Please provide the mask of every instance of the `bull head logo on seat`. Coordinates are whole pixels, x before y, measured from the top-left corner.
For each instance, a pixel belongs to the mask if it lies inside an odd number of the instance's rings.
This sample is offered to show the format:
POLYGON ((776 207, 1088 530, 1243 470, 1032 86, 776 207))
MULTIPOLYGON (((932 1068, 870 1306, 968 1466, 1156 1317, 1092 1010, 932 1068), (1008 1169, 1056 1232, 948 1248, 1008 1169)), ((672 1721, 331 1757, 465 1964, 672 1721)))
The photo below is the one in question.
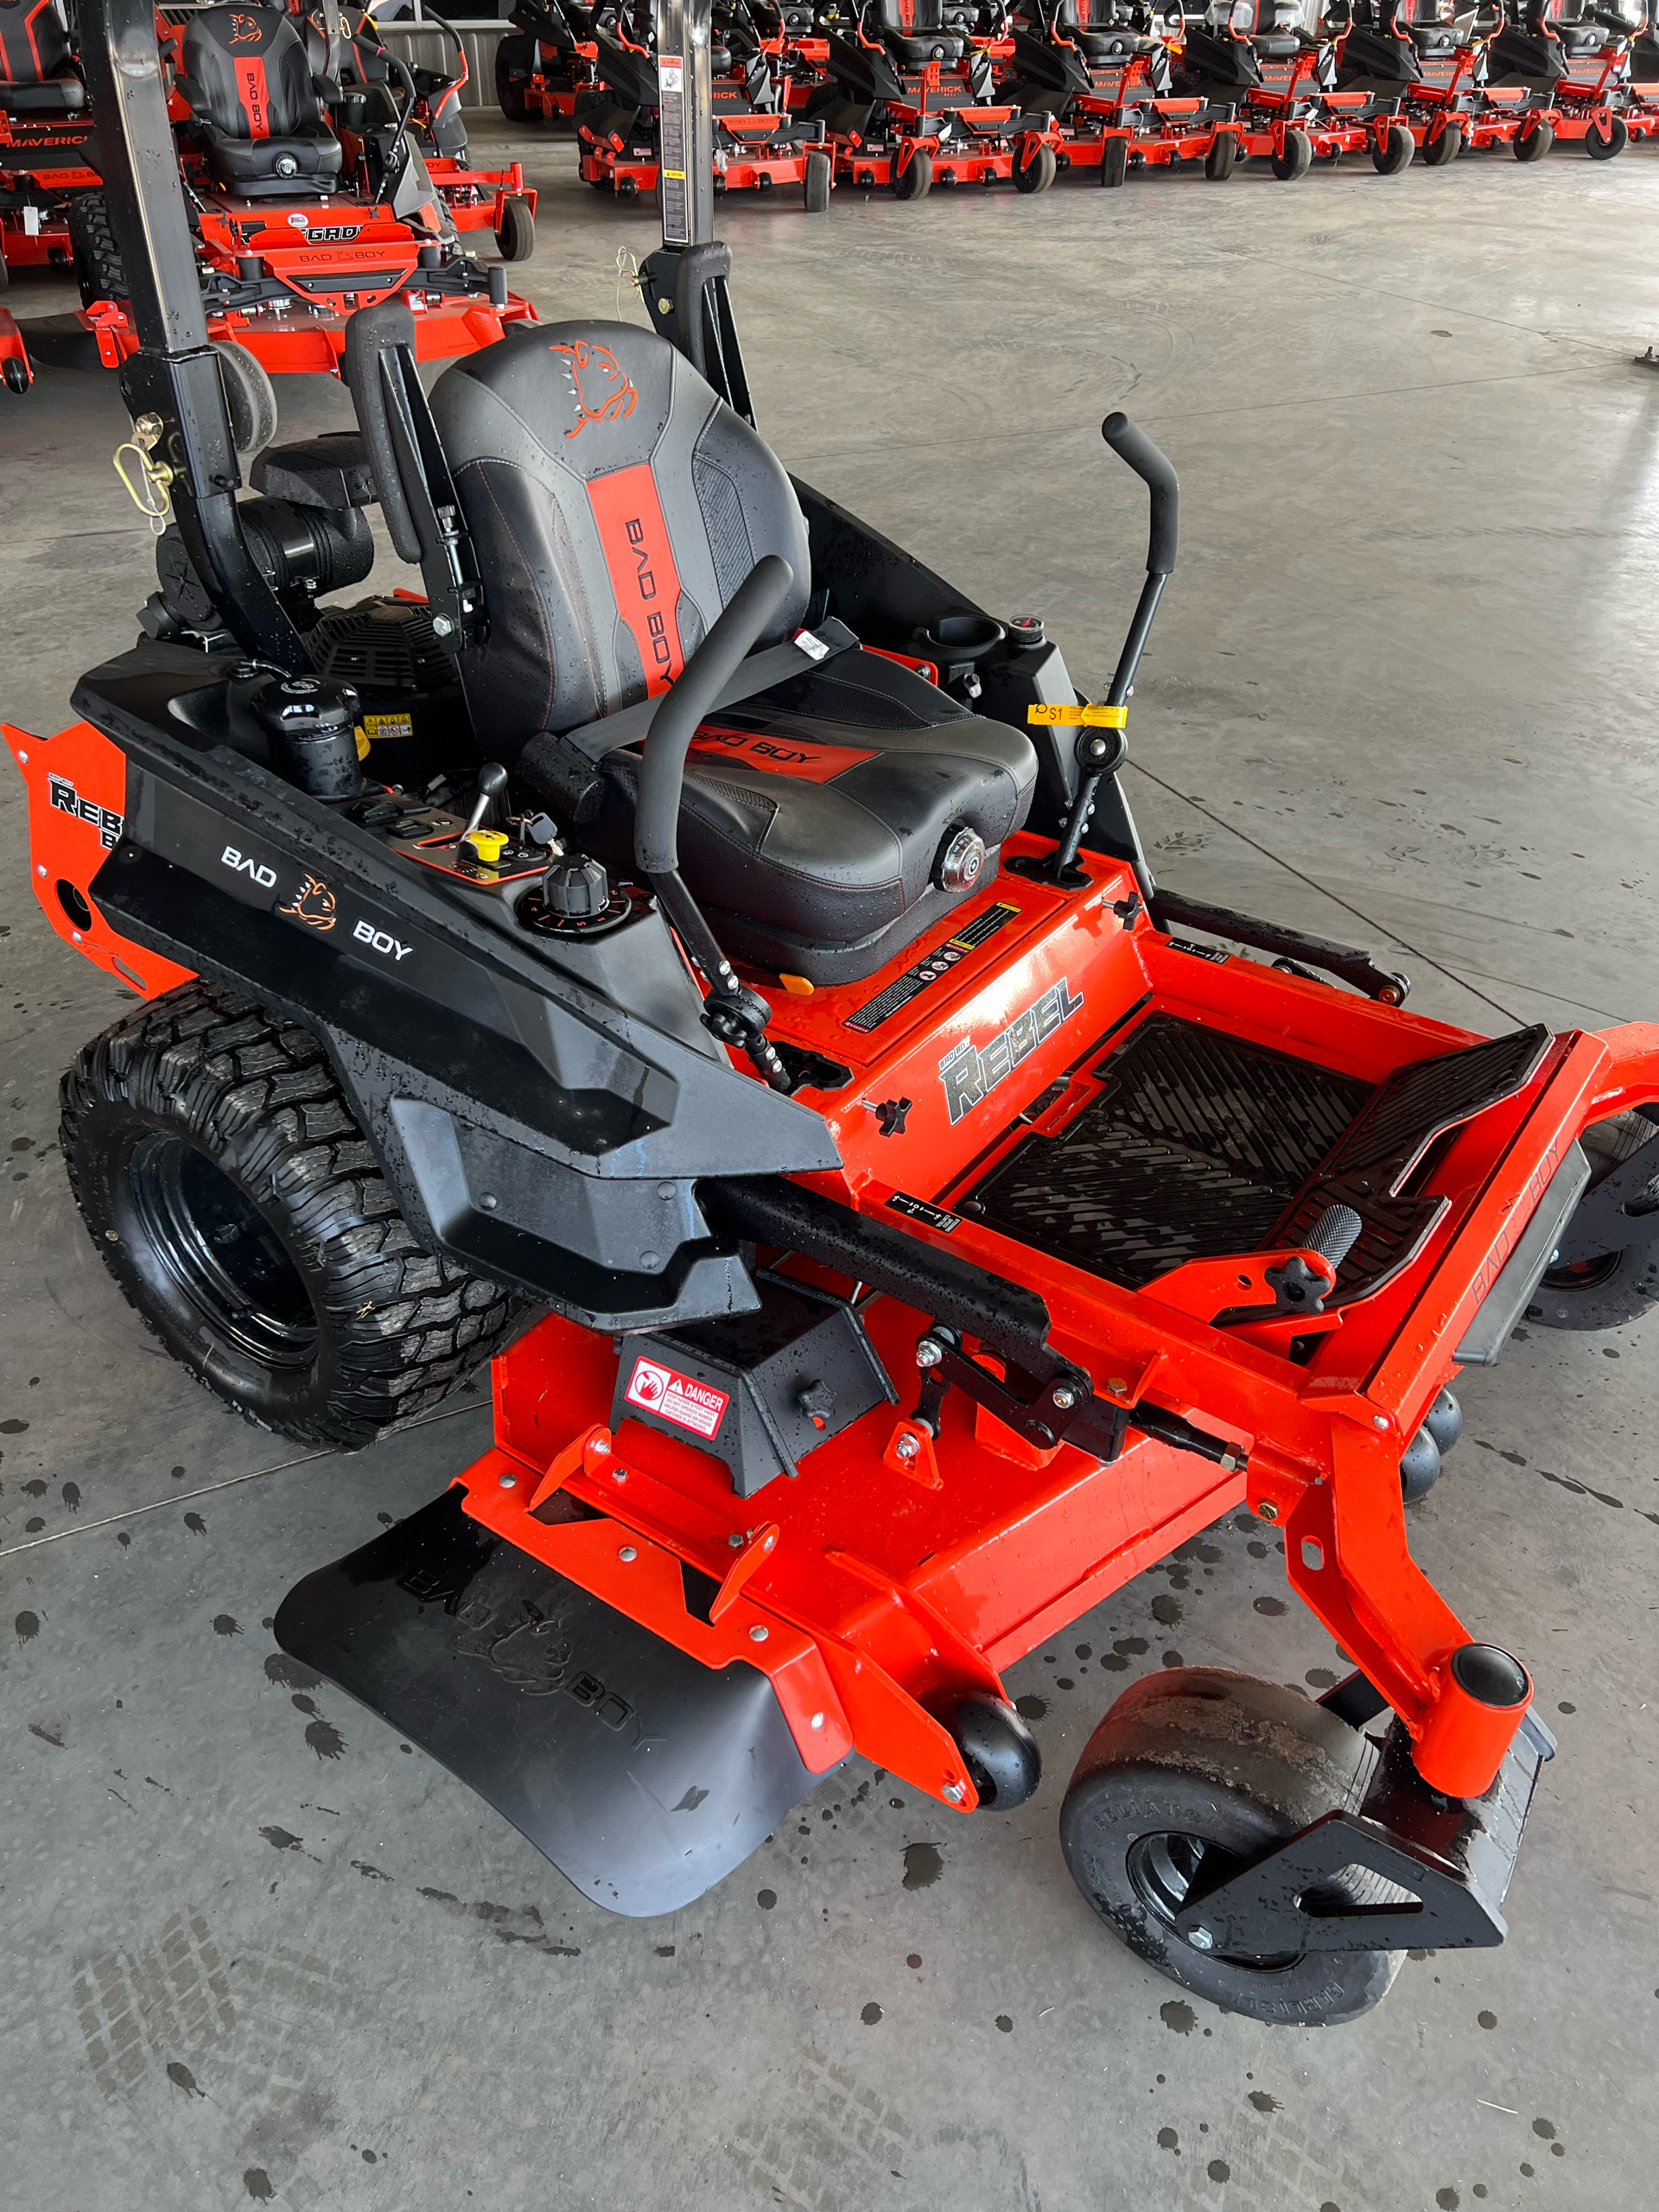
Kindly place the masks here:
POLYGON ((579 339, 573 344, 552 344, 549 352, 564 358, 573 389, 577 420, 563 435, 568 438, 575 436, 590 423, 621 421, 632 414, 639 396, 636 389, 609 349, 579 339))

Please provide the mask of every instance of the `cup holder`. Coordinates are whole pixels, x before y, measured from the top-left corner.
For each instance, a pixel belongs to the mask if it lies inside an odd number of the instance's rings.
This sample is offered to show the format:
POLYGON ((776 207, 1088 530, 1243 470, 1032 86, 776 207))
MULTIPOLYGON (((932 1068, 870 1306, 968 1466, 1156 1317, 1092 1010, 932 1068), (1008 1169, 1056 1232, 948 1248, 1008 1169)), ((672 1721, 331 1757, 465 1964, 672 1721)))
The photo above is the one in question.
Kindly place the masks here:
POLYGON ((954 667, 974 664, 1005 640, 1005 626, 983 614, 963 613, 945 616, 917 634, 932 657, 954 667))

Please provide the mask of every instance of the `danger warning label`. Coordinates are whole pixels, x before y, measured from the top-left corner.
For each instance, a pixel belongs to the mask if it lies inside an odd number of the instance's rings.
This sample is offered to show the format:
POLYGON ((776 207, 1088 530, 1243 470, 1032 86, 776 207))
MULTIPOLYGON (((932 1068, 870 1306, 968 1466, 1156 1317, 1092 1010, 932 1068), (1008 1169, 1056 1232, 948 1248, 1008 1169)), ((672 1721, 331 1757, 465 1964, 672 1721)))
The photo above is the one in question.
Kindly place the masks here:
POLYGON ((627 1402, 707 1438, 713 1439, 729 1402, 729 1395, 647 1358, 638 1358, 625 1396, 627 1402))

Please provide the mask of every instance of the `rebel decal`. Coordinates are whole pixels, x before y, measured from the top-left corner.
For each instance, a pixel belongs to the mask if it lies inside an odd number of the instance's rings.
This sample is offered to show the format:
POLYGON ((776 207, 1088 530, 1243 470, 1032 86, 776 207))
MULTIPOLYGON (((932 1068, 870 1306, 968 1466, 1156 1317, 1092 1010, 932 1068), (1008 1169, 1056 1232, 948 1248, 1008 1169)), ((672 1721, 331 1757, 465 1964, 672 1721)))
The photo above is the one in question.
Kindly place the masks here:
POLYGON ((123 833, 123 817, 90 799, 80 797, 72 781, 54 773, 48 773, 48 782, 50 809, 67 813, 97 829, 104 849, 111 850, 123 833))
POLYGON ((643 1356, 638 1358, 625 1396, 627 1402, 708 1439, 714 1439, 729 1401, 729 1395, 643 1356))
POLYGON ((1084 998, 1072 994, 1069 980, 1062 978, 981 1048, 969 1038, 957 1046, 938 1064, 950 1123, 954 1126, 996 1088, 1046 1039, 1083 1007, 1084 998))
POLYGON ((684 664, 676 613, 681 586, 654 478, 648 462, 593 479, 588 489, 619 613, 634 637, 651 696, 666 690, 684 664))
POLYGON ((722 753, 753 768, 817 784, 828 783, 852 767, 877 756, 874 752, 852 747, 791 741, 741 728, 702 724, 691 745, 693 753, 722 753))

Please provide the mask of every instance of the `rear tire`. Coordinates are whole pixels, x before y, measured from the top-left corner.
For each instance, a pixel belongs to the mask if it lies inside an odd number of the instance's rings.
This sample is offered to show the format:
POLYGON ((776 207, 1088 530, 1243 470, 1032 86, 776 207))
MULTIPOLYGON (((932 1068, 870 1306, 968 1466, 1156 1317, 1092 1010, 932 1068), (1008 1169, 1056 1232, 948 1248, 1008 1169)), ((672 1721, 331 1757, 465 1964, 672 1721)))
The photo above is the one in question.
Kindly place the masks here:
POLYGON ((833 181, 833 164, 830 155, 821 150, 814 150, 806 156, 804 180, 804 194, 805 212, 810 215, 827 213, 830 204, 833 181))
POLYGON ((216 340, 213 348, 220 362, 233 443, 238 458, 246 461, 258 454, 275 437, 278 416, 277 403, 270 378, 255 355, 245 346, 234 340, 216 340))
POLYGON ((252 1423, 306 1445, 354 1448, 433 1407, 502 1344, 524 1311, 504 1289, 417 1247, 315 1038, 219 987, 195 979, 135 1012, 85 1049, 62 1081, 60 1137, 73 1197, 94 1242, 130 1304, 194 1376, 252 1423))
POLYGON ((1614 115, 1610 118, 1610 135, 1605 140, 1601 138, 1593 123, 1586 132, 1583 143, 1586 156, 1594 160, 1611 160, 1624 151, 1629 138, 1628 127, 1621 117, 1614 115))
POLYGON ((527 71, 532 60, 532 40, 523 35, 504 38, 498 46, 495 57, 495 79, 498 101, 505 118, 517 124, 530 120, 522 78, 515 80, 509 73, 514 65, 527 71))
POLYGON ((1122 187, 1126 180, 1128 163, 1128 139, 1120 136, 1108 138, 1103 144, 1099 181, 1103 188, 1113 188, 1122 187))
POLYGON ((1022 168, 1016 159, 1013 170, 1013 180, 1017 190, 1023 194, 1033 195, 1046 191, 1052 184, 1058 171, 1057 157, 1052 148, 1046 143, 1039 146, 1030 162, 1022 168))
POLYGON ((1542 159, 1554 145, 1554 129, 1547 122, 1540 121, 1530 130, 1518 134, 1512 143, 1515 158, 1524 164, 1542 159))
POLYGON ((102 301, 125 301, 130 296, 122 256, 111 226, 107 206, 102 193, 89 192, 75 195, 70 201, 67 216, 73 266, 83 306, 90 307, 102 301))
POLYGON ((1211 181, 1223 181, 1230 176, 1236 164, 1238 143, 1236 136, 1232 130, 1217 132, 1212 142, 1205 158, 1205 167, 1206 177, 1211 181))
POLYGON ((1301 130, 1293 128, 1286 130, 1282 149, 1270 156, 1270 164, 1274 175, 1281 181, 1294 181, 1305 176, 1312 164, 1313 155, 1312 141, 1301 130))
POLYGON ((907 167, 893 177, 892 188, 895 197, 900 200, 915 201, 926 196, 933 183, 933 164, 930 155, 919 150, 915 153, 907 167))
POLYGON ((1389 175, 1400 174, 1410 166, 1415 154, 1415 142, 1412 133, 1404 124, 1396 123, 1390 125, 1384 143, 1372 146, 1371 156, 1375 168, 1380 175, 1389 175))
MULTIPOLYGON (((1370 2009, 1388 1990, 1404 1955, 1374 1950, 1306 1953, 1295 1959, 1262 1960, 1198 1949, 1176 1933, 1174 1919, 1193 1884, 1250 1859, 1332 1810, 1357 1808, 1371 1760, 1366 1738, 1322 1707, 1279 1686, 1220 1669, 1179 1668, 1142 1678, 1119 1698, 1091 1737, 1067 1790, 1059 1826, 1065 1861, 1085 1899, 1129 1948, 1183 1987, 1224 2007, 1267 2022, 1325 2026, 1351 2019, 1370 2009)), ((1343 1893, 1370 1901, 1375 1877, 1339 1877, 1343 1893)))
POLYGON ((511 195, 504 200, 502 226, 495 232, 499 254, 504 262, 513 264, 529 261, 534 251, 536 229, 534 219, 527 201, 518 195, 511 195))

